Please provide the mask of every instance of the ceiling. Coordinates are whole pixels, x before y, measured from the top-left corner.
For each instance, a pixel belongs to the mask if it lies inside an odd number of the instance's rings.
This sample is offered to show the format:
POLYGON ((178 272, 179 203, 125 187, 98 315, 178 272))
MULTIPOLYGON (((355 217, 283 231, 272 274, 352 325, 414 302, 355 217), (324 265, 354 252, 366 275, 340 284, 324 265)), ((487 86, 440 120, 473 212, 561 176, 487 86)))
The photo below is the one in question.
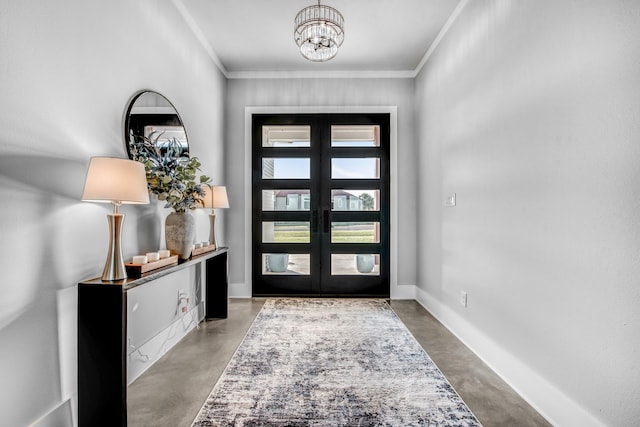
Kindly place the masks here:
POLYGON ((343 15, 345 23, 345 39, 336 57, 325 63, 310 62, 302 57, 293 39, 293 20, 297 13, 305 7, 316 3, 312 0, 173 0, 179 11, 212 58, 229 78, 254 77, 273 75, 311 74, 318 75, 344 73, 378 76, 415 76, 431 46, 439 42, 439 34, 444 32, 465 0, 322 0, 322 4, 334 7, 343 15))

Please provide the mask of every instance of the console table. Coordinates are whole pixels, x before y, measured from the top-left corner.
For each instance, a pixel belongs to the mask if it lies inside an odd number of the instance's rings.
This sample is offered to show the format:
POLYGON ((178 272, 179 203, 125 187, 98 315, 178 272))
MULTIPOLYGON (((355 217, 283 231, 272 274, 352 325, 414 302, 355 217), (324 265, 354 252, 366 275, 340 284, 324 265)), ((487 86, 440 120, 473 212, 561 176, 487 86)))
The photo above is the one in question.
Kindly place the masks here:
POLYGON ((78 287, 78 421, 80 426, 127 426, 127 360, 128 356, 127 333, 127 295, 129 290, 188 267, 205 268, 205 318, 226 318, 228 303, 228 248, 220 248, 170 266, 151 271, 136 279, 126 279, 115 281, 103 281, 99 278, 79 282, 78 287))

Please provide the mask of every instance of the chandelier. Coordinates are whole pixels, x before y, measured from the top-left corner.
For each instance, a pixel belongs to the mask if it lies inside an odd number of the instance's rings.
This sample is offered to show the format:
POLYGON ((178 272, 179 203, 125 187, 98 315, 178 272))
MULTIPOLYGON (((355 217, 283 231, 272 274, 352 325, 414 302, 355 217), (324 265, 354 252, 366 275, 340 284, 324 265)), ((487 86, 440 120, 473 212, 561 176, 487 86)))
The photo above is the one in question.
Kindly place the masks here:
POLYGON ((306 7, 297 14, 294 21, 295 25, 294 38, 303 56, 307 59, 316 62, 322 62, 330 60, 335 56, 344 39, 344 22, 342 14, 334 8, 328 6, 320 5, 320 0, 318 0, 318 4, 306 7))

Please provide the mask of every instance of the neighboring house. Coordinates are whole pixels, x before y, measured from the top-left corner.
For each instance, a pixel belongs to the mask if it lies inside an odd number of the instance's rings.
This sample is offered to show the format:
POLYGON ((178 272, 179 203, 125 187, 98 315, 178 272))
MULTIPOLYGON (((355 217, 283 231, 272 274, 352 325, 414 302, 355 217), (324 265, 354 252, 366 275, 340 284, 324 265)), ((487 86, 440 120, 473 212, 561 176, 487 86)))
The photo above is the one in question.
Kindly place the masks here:
POLYGON ((338 211, 353 210, 362 210, 362 202, 359 197, 345 191, 341 190, 333 190, 332 193, 332 210, 338 211))
MULTIPOLYGON (((284 210, 310 210, 310 190, 280 190, 275 195, 275 210, 281 211, 284 210)), ((332 193, 332 210, 342 211, 351 210, 362 210, 362 202, 359 197, 342 190, 334 190, 332 193)))
POLYGON ((302 190, 282 190, 275 193, 275 210, 279 211, 290 210, 310 210, 310 190, 302 190))

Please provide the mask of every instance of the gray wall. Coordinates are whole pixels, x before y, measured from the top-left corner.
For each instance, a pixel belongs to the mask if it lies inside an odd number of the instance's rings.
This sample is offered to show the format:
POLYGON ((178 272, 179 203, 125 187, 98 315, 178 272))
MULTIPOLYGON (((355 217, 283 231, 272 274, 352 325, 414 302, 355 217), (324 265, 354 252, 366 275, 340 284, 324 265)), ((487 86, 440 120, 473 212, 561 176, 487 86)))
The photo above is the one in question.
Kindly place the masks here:
MULTIPOLYGON (((26 2, 4 1, 0 2, 1 56, 0 75, 0 198, 0 350, 0 412, 3 426, 26 426, 40 420, 39 425, 71 425, 71 403, 76 391, 76 282, 100 275, 106 258, 108 238, 106 215, 111 209, 108 205, 79 202, 90 156, 125 156, 122 133, 122 118, 127 103, 136 90, 156 89, 173 102, 183 119, 195 154, 203 160, 203 170, 220 182, 223 176, 224 104, 226 82, 182 20, 172 2, 156 0, 92 2, 77 0, 54 2, 41 0, 26 2)), ((124 206, 123 252, 126 257, 156 249, 162 244, 161 226, 168 211, 155 203, 148 206, 124 206)), ((207 212, 196 212, 201 240, 209 234, 207 212)))
POLYGON ((635 426, 640 415, 640 307, 640 167, 640 3, 636 1, 505 1, 470 0, 417 79, 419 159, 418 188, 418 299, 557 425, 635 426), (457 193, 457 207, 443 207, 446 195, 457 193), (468 292, 468 308, 458 303, 461 290, 468 292))
POLYGON ((251 296, 251 277, 245 277, 245 262, 249 262, 244 256, 246 252, 245 215, 252 207, 245 205, 245 180, 250 180, 251 170, 245 170, 245 107, 350 107, 396 106, 398 125, 397 146, 398 160, 398 239, 401 243, 398 252, 398 283, 392 283, 392 288, 409 287, 412 298, 415 281, 415 191, 416 187, 415 176, 416 161, 415 157, 414 118, 414 79, 361 79, 355 78, 317 79, 271 79, 229 80, 227 96, 227 124, 226 179, 230 202, 225 228, 227 235, 226 244, 234 251, 229 260, 230 270, 230 294, 234 296, 251 296))

